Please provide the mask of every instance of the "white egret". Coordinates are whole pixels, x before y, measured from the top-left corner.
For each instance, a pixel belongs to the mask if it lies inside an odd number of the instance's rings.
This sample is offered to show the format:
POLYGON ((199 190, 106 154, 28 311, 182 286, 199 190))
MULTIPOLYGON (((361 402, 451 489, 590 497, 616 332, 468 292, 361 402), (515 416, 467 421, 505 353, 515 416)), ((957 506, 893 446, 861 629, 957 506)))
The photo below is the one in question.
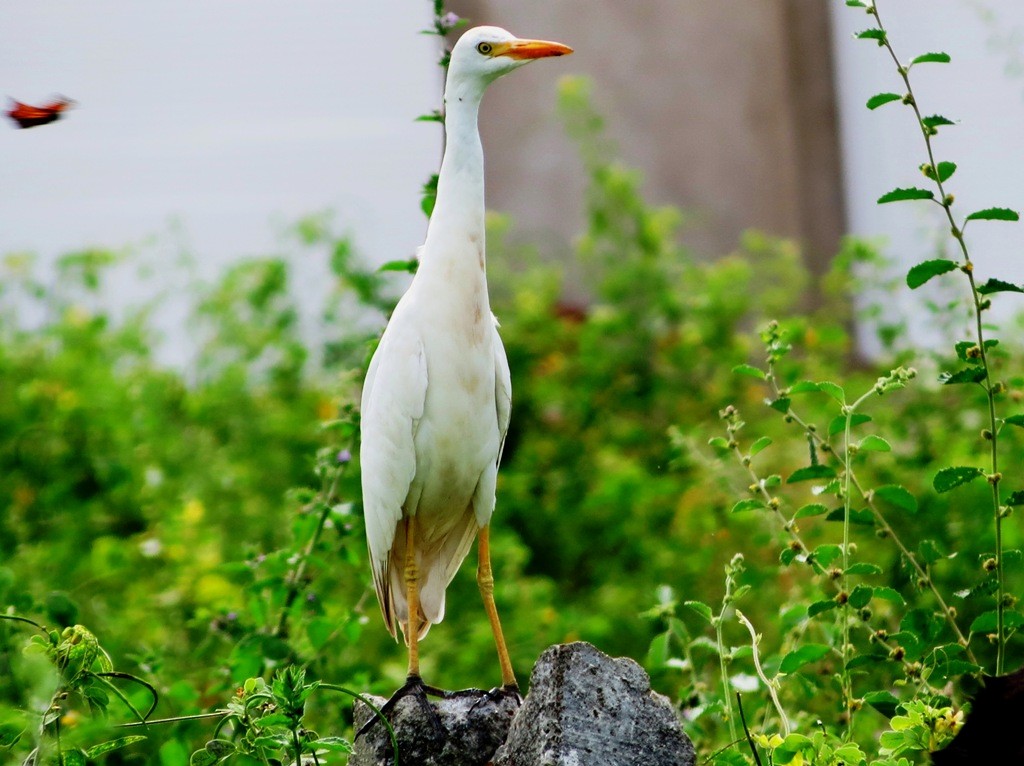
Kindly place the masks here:
POLYGON ((446 141, 435 203, 414 279, 394 311, 367 371, 361 403, 361 469, 367 536, 374 581, 385 623, 394 636, 398 624, 408 645, 408 679, 390 703, 405 693, 426 694, 419 670, 418 640, 445 615, 445 590, 477 537, 479 541, 478 583, 496 642, 504 689, 519 692, 495 607, 489 548, 489 525, 494 508, 497 470, 510 417, 511 389, 509 365, 490 308, 485 269, 484 194, 483 153, 476 119, 485 88, 497 78, 533 60, 573 52, 561 43, 520 39, 497 27, 476 27, 464 33, 452 50, 444 96, 446 141))

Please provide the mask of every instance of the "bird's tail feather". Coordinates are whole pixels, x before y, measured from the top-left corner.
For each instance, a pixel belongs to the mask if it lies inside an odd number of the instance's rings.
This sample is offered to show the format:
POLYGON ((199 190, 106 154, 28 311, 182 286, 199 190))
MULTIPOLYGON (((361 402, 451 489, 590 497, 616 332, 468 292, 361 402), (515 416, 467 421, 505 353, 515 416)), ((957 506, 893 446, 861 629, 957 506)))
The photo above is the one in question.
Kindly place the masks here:
MULTIPOLYGON (((445 610, 445 591, 468 553, 479 529, 471 506, 460 520, 445 536, 424 545, 418 550, 420 578, 419 638, 424 638, 432 624, 443 621, 445 610)), ((406 585, 404 580, 405 536, 398 532, 389 555, 379 568, 374 566, 374 582, 385 623, 392 635, 397 637, 396 624, 405 636, 408 631, 409 618, 406 585)))

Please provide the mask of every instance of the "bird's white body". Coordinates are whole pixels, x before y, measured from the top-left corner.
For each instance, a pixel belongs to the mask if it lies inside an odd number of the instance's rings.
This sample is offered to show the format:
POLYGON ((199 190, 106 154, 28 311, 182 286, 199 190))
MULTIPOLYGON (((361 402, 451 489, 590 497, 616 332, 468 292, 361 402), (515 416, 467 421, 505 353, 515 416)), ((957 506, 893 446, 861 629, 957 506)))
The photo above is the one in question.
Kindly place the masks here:
POLYGON ((465 34, 454 50, 446 88, 446 148, 438 183, 437 198, 414 280, 394 312, 369 367, 363 391, 361 461, 367 534, 375 583, 385 621, 393 634, 396 621, 406 630, 410 620, 405 587, 405 535, 398 533, 405 523, 415 525, 420 615, 416 621, 420 637, 444 616, 445 591, 481 529, 488 524, 494 508, 497 469, 510 415, 511 385, 507 360, 490 307, 486 279, 483 154, 477 127, 478 107, 487 83, 523 62, 502 63, 503 67, 481 72, 474 48, 476 39, 516 39, 498 28, 478 28, 465 34))

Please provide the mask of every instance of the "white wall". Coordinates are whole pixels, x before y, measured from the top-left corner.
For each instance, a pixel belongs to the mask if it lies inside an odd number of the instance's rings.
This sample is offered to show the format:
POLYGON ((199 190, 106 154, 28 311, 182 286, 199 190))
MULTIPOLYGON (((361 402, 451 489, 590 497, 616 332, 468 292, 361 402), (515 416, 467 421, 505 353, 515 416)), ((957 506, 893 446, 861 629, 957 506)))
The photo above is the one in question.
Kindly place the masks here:
MULTIPOLYGON (((924 114, 940 113, 960 123, 942 129, 934 142, 939 160, 955 161, 959 168, 947 187, 956 197, 955 211, 961 217, 977 209, 998 206, 1024 210, 1024 3, 995 0, 879 0, 878 6, 898 55, 905 61, 929 50, 949 52, 952 64, 924 64, 912 69, 911 81, 924 114)), ((863 106, 870 96, 882 91, 903 92, 892 61, 874 42, 852 39, 852 34, 871 25, 863 10, 848 8, 839 0, 832 1, 845 191, 851 232, 885 240, 885 251, 905 269, 936 254, 936 243, 951 244, 940 208, 927 202, 875 205, 877 197, 897 186, 930 186, 917 169, 926 158, 922 139, 909 108, 894 102, 871 112, 863 106)), ((974 222, 968 227, 968 243, 982 281, 993 275, 1024 282, 1024 228, 1022 224, 974 222)), ((911 293, 904 288, 897 297, 900 309, 912 313, 915 337, 929 341, 927 316, 918 308, 927 290, 911 293)), ((1024 309, 1024 296, 1000 295, 996 305, 1003 315, 1024 309)))

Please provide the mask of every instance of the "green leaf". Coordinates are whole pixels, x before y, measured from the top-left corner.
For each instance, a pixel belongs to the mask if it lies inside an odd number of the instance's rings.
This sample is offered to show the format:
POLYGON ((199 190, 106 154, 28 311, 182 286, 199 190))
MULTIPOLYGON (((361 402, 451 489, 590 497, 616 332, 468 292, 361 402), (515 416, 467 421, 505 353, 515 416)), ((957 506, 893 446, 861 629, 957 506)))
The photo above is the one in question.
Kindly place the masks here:
MULTIPOLYGON (((846 424, 847 417, 841 415, 836 417, 829 423, 828 430, 828 435, 833 436, 844 431, 846 424)), ((851 428, 872 421, 871 417, 865 414, 859 413, 852 413, 850 417, 851 428)))
POLYGON ((993 220, 1014 222, 1019 221, 1020 217, 1019 213, 1011 209, 998 207, 994 207, 974 212, 970 214, 966 217, 965 221, 978 220, 993 220))
POLYGON ((322 649, 327 644, 334 632, 336 625, 334 620, 324 617, 317 617, 310 620, 306 628, 307 636, 314 649, 318 651, 322 649))
POLYGON ((73 750, 65 750, 61 753, 60 762, 60 766, 88 766, 88 758, 86 754, 83 750, 77 748, 73 750))
POLYGON ((764 503, 761 499, 750 498, 752 499, 741 500, 734 505, 731 511, 733 513, 738 513, 762 509, 765 507, 764 503))
POLYGON ((393 260, 385 263, 376 270, 379 272, 403 271, 410 273, 416 273, 419 263, 418 259, 414 257, 409 259, 393 260))
MULTIPOLYGON (((867 526, 873 526, 875 522, 874 516, 869 509, 859 509, 851 508, 849 514, 850 523, 867 526)), ((840 522, 844 520, 845 514, 845 508, 839 507, 830 512, 825 519, 827 521, 833 521, 840 522)))
POLYGON ((881 499, 900 510, 910 513, 916 513, 918 509, 918 503, 915 496, 908 490, 904 487, 899 485, 884 485, 873 490, 873 497, 881 499))
MULTIPOLYGON (((971 633, 985 633, 994 632, 997 628, 998 615, 996 610, 992 610, 979 615, 971 624, 969 629, 971 633)), ((1014 630, 1018 629, 1024 625, 1024 617, 1019 613, 1014 611, 1006 610, 1004 613, 1004 627, 1010 630, 1014 630)))
POLYGON ((995 594, 999 586, 998 579, 993 572, 968 589, 957 590, 954 594, 959 598, 969 600, 979 596, 986 597, 995 594))
POLYGON ((937 473, 933 481, 933 487, 939 493, 944 493, 985 475, 980 468, 960 466, 961 467, 950 467, 942 469, 937 473))
POLYGON ((351 742, 340 737, 332 736, 330 737, 323 737, 313 741, 313 746, 318 749, 324 749, 335 752, 350 753, 354 750, 351 742))
POLYGON ((195 751, 192 755, 189 762, 189 766, 212 766, 218 762, 220 758, 212 753, 204 749, 202 750, 195 751))
MULTIPOLYGON (((982 363, 980 353, 975 353, 974 357, 971 355, 972 349, 977 349, 977 344, 972 341, 962 341, 955 344, 955 350, 960 360, 973 365, 979 365, 982 363)), ((998 345, 1000 341, 993 339, 985 340, 984 346, 986 351, 998 345)))
POLYGON ((952 162, 940 162, 934 167, 930 164, 926 163, 920 166, 922 171, 927 178, 941 182, 948 180, 955 172, 957 168, 956 164, 952 162))
POLYGON ((783 414, 788 413, 791 403, 791 399, 787 397, 781 397, 768 403, 770 407, 783 414))
POLYGON ((771 444, 773 440, 766 436, 762 436, 755 441, 751 446, 749 450, 749 455, 752 456, 756 455, 771 444))
POLYGON ((883 93, 879 93, 868 99, 866 105, 869 110, 874 110, 881 106, 894 101, 900 101, 903 97, 898 94, 890 92, 883 93))
POLYGON ((1007 292, 1024 293, 1024 287, 995 278, 991 278, 977 288, 979 293, 984 295, 1002 292, 1007 292))
POLYGON ((883 586, 881 587, 874 587, 873 592, 873 597, 889 601, 897 605, 902 606, 906 603, 903 597, 899 592, 892 588, 883 586))
POLYGON ((890 452, 892 449, 891 445, 883 438, 876 435, 868 435, 861 440, 857 446, 860 451, 867 451, 890 452))
POLYGON ((802 507, 794 514, 793 519, 803 518, 816 516, 824 514, 828 512, 827 506, 820 504, 809 504, 802 507))
POLYGON ((827 600, 815 602, 809 605, 808 610, 808 617, 812 617, 838 607, 834 599, 827 600))
POLYGON ((1024 491, 1019 490, 1014 492, 1006 499, 1005 504, 1009 506, 1017 506, 1024 505, 1024 491))
POLYGON ((0 748, 10 748, 18 742, 24 733, 25 729, 21 726, 11 723, 0 724, 0 748))
POLYGON ((933 115, 922 118, 922 124, 933 130, 940 126, 944 126, 955 125, 955 122, 941 115, 933 115))
POLYGON ((984 367, 975 367, 971 367, 962 369, 954 373, 943 372, 939 376, 939 381, 944 385, 952 385, 980 383, 986 378, 987 373, 984 367))
POLYGON ((723 437, 713 437, 708 440, 708 444, 713 448, 721 455, 728 454, 731 450, 729 441, 723 437))
POLYGON ((976 673, 982 669, 980 666, 965 659, 953 659, 936 662, 930 676, 940 682, 952 678, 964 675, 976 673))
POLYGON ((1020 427, 1024 427, 1024 414, 1018 414, 1016 415, 1009 416, 1003 419, 1004 423, 1020 427))
POLYGON ((808 664, 812 663, 821 659, 830 653, 830 649, 827 645, 819 644, 804 644, 799 648, 787 654, 783 659, 778 670, 782 673, 791 673, 808 664))
POLYGON ((805 380, 794 384, 788 388, 788 394, 800 394, 804 393, 817 392, 821 390, 819 384, 814 382, 805 380))
POLYGON ((839 558, 842 554, 842 549, 839 545, 831 544, 822 544, 815 548, 812 554, 813 559, 819 563, 822 567, 828 567, 831 563, 839 558))
POLYGON ((649 668, 653 667, 660 668, 665 666, 670 656, 670 632, 666 631, 655 636, 650 645, 647 655, 647 665, 649 668))
POLYGON ((789 566, 796 558, 798 552, 789 547, 785 547, 780 554, 780 562, 784 566, 789 566))
POLYGON ((431 216, 436 201, 438 178, 438 174, 433 174, 428 181, 424 183, 421 189, 421 208, 428 218, 431 216))
MULTIPOLYGON (((803 762, 803 754, 810 754, 814 747, 810 739, 804 735, 796 734, 789 734, 784 741, 772 749, 771 763, 777 766, 787 766, 795 762, 799 763, 803 762)), ((745 764, 749 762, 744 758, 740 763, 745 764)), ((716 756, 715 760, 716 766, 719 760, 716 756)), ((733 766, 732 761, 726 766, 733 766)))
POLYGON ((845 404, 845 392, 841 386, 831 381, 823 381, 818 383, 819 390, 827 394, 841 404, 845 404))
POLYGON ((872 587, 864 585, 857 585, 850 594, 848 600, 848 604, 855 609, 860 609, 868 605, 872 599, 873 593, 872 587))
POLYGON ((876 28, 871 28, 862 31, 855 34, 854 37, 858 39, 871 39, 876 41, 879 46, 885 45, 886 37, 886 31, 876 28))
POLYGON ((831 478, 836 476, 835 470, 826 465, 818 464, 819 465, 808 466, 797 470, 792 473, 787 480, 787 484, 797 483, 798 482, 818 479, 831 478))
POLYGON ((1008 550, 1004 550, 1003 557, 1004 568, 1011 567, 1018 567, 1024 560, 1024 552, 1019 549, 1010 549, 1008 550))
POLYGON ((922 63, 950 63, 951 57, 946 52, 931 52, 915 57, 911 62, 911 66, 922 63))
POLYGON ((916 289, 924 284, 934 277, 957 269, 959 265, 955 262, 947 259, 936 259, 926 261, 916 265, 910 269, 907 275, 906 280, 907 285, 912 289, 916 289))
POLYGON ((90 748, 86 751, 86 756, 90 759, 95 759, 102 755, 128 746, 137 742, 144 741, 148 737, 141 735, 129 735, 105 742, 90 748))
POLYGON ((866 562, 858 562, 847 568, 845 573, 848 575, 873 575, 880 574, 884 571, 878 565, 866 562))
POLYGON ((917 608, 906 613, 900 621, 900 631, 909 633, 926 643, 931 643, 935 641, 945 627, 945 620, 931 610, 923 608, 917 608))
POLYGON ((741 364, 733 367, 732 372, 735 374, 739 374, 748 376, 763 380, 766 378, 766 373, 762 370, 749 364, 741 364))
POLYGON ((865 8, 867 7, 866 3, 861 0, 846 0, 846 5, 849 7, 854 7, 865 8))
POLYGON ((897 708, 900 703, 898 699, 890 691, 875 691, 864 694, 863 701, 870 705, 887 718, 891 718, 895 715, 897 708))
POLYGON ((713 614, 711 608, 702 602, 694 600, 684 601, 684 606, 688 607, 697 613, 710 623, 712 622, 713 614))
POLYGON ((877 204, 885 204, 895 202, 915 200, 930 200, 934 199, 934 192, 930 190, 912 187, 906 188, 897 188, 883 195, 877 200, 877 204))

